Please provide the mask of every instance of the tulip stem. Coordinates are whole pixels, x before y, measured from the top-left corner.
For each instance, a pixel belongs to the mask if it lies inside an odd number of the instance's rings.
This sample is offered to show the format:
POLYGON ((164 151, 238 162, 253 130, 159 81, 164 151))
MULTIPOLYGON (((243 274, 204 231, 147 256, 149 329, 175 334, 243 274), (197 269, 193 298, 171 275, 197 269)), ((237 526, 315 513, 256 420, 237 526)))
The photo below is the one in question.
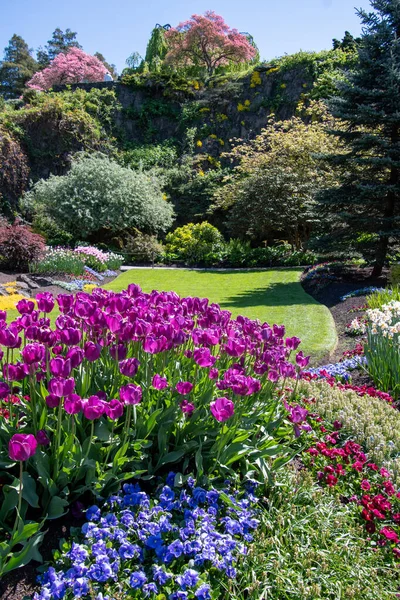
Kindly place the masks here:
POLYGON ((19 493, 17 511, 16 517, 11 535, 11 543, 15 532, 16 532, 20 519, 21 510, 22 502, 22 491, 23 469, 23 463, 24 462, 20 461, 19 486, 19 493))

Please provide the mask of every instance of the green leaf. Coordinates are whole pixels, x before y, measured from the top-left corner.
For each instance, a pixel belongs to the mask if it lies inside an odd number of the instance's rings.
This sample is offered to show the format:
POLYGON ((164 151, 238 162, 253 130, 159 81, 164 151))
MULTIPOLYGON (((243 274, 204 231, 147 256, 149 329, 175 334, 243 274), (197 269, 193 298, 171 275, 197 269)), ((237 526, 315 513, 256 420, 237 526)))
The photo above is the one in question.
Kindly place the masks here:
POLYGON ((17 568, 27 565, 31 560, 35 560, 42 563, 42 557, 38 549, 42 540, 44 536, 44 533, 37 533, 26 543, 21 551, 12 554, 9 559, 4 566, 0 575, 7 573, 17 568))
POLYGON ((53 496, 50 502, 47 513, 47 519, 55 519, 60 517, 67 512, 65 509, 68 505, 68 501, 57 496, 53 496))
POLYGON ((19 480, 15 478, 13 484, 9 485, 4 485, 2 490, 3 492, 3 501, 1 502, 0 515, 0 522, 4 523, 6 520, 8 514, 11 510, 15 510, 18 504, 18 498, 19 480))
POLYGON ((104 419, 100 419, 96 424, 94 429, 94 433, 97 438, 101 441, 109 441, 110 437, 110 432, 108 428, 107 424, 104 419))
POLYGON ((175 462, 181 458, 184 454, 184 450, 181 449, 167 454, 160 458, 159 462, 159 466, 166 465, 164 464, 175 462))
POLYGON ((30 474, 25 471, 22 478, 23 483, 22 494, 23 499, 27 501, 29 505, 35 508, 39 508, 39 498, 36 492, 36 482, 30 474))

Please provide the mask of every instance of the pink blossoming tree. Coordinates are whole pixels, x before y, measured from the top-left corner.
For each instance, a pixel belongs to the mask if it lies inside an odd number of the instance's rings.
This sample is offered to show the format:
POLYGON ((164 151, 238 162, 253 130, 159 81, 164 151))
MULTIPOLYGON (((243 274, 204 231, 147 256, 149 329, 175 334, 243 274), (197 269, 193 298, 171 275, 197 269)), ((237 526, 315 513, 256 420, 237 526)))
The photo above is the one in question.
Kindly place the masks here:
POLYGON ((208 74, 212 75, 217 67, 233 62, 239 63, 251 60, 256 54, 256 49, 251 45, 246 36, 228 27, 223 18, 212 11, 208 11, 203 15, 193 15, 190 19, 167 31, 165 36, 169 47, 165 60, 167 64, 183 66, 197 66, 206 67, 208 74))
POLYGON ((103 80, 107 70, 103 63, 99 59, 84 52, 79 48, 72 47, 67 53, 59 53, 47 68, 34 74, 34 75, 27 84, 27 87, 41 91, 49 89, 55 85, 64 84, 70 84, 82 82, 87 82, 91 83, 103 80))

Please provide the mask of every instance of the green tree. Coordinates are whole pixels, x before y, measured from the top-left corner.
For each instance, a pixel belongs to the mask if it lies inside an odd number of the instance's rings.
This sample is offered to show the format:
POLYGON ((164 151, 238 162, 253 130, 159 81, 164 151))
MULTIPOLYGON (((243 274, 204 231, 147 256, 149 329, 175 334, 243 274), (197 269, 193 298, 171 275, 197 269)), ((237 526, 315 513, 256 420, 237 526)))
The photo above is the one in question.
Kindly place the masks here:
POLYGON ((96 52, 94 55, 96 58, 102 62, 109 72, 113 79, 117 79, 118 75, 116 68, 117 67, 113 64, 108 63, 105 58, 100 52, 96 52))
POLYGON ((332 40, 333 50, 340 49, 344 51, 354 51, 357 47, 361 40, 360 38, 354 38, 351 32, 345 31, 344 37, 341 41, 335 38, 332 40))
POLYGON ((400 236, 400 0, 372 0, 371 5, 375 12, 358 11, 363 27, 363 33, 358 53, 358 61, 353 72, 349 74, 347 81, 340 84, 340 95, 330 100, 330 108, 334 116, 341 120, 344 126, 331 132, 345 143, 346 152, 339 154, 333 153, 326 157, 342 174, 341 185, 329 189, 321 195, 321 201, 333 224, 334 239, 347 239, 349 243, 360 237, 368 241, 375 255, 373 275, 378 276, 382 271, 390 246, 400 236))
POLYGON ((151 34, 146 50, 145 59, 144 59, 147 64, 150 71, 156 71, 160 70, 168 50, 168 44, 165 35, 169 28, 169 25, 160 26, 162 25, 156 25, 151 34))
POLYGON ((68 27, 64 33, 60 28, 56 28, 53 33, 52 38, 49 40, 44 48, 40 47, 37 52, 37 59, 41 68, 47 67, 52 60, 60 53, 65 53, 72 47, 83 49, 76 39, 77 33, 72 31, 68 27))
POLYGON ((228 209, 227 225, 232 235, 252 242, 271 241, 275 239, 285 239, 298 249, 306 244, 319 222, 316 200, 316 194, 334 178, 334 172, 329 165, 318 160, 315 156, 315 152, 325 152, 338 146, 335 140, 327 134, 326 111, 320 112, 320 105, 314 102, 308 111, 315 116, 308 125, 297 117, 281 122, 274 122, 272 118, 265 129, 254 140, 239 143, 226 157, 235 165, 232 175, 226 179, 226 185, 217 191, 215 206, 220 209, 228 209))
POLYGON ((17 98, 22 94, 25 84, 37 70, 38 66, 36 60, 31 56, 31 51, 24 39, 15 33, 10 40, 8 45, 4 50, 4 57, 0 64, 0 94, 7 99, 17 98))
POLYGON ((75 239, 86 239, 94 234, 106 231, 118 233, 134 228, 146 233, 164 232, 171 226, 173 219, 173 210, 171 205, 165 201, 158 181, 149 175, 123 167, 102 155, 96 154, 89 157, 84 156, 73 162, 71 169, 65 176, 51 176, 46 180, 41 179, 25 197, 24 203, 25 209, 40 218, 51 218, 57 226, 73 235, 75 239))

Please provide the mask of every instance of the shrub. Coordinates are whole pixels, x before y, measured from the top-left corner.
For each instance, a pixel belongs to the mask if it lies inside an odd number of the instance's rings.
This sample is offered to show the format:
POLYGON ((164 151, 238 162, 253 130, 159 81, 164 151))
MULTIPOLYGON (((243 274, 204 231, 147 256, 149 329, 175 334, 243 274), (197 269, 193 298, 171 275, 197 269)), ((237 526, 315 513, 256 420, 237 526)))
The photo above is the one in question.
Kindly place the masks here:
POLYGON ((261 267, 284 266, 302 266, 312 264, 316 261, 316 257, 313 253, 306 251, 293 251, 289 244, 281 244, 274 246, 252 248, 249 242, 233 239, 226 245, 224 265, 234 267, 261 267))
POLYGON ((191 223, 177 229, 166 236, 166 258, 170 261, 182 261, 189 265, 196 265, 196 264, 208 266, 219 263, 222 259, 225 244, 222 234, 213 226, 206 222, 198 224, 191 223))
POLYGON ((136 263, 151 263, 160 261, 164 254, 163 247, 156 237, 138 232, 135 236, 131 235, 127 238, 124 251, 128 261, 136 263))
POLYGON ((14 270, 27 270, 29 263, 36 260, 42 255, 45 250, 45 241, 43 237, 38 234, 33 233, 30 227, 23 225, 21 221, 16 220, 13 225, 3 220, 0 223, 0 253, 2 265, 7 268, 14 270))
POLYGON ((51 217, 59 227, 71 233, 75 239, 86 239, 103 228, 116 232, 132 227, 148 232, 166 231, 172 223, 173 208, 163 198, 159 185, 155 179, 143 173, 123 167, 101 155, 95 155, 87 158, 82 157, 73 163, 70 171, 64 176, 52 176, 48 179, 39 181, 25 197, 25 204, 33 208, 34 212, 51 217))

